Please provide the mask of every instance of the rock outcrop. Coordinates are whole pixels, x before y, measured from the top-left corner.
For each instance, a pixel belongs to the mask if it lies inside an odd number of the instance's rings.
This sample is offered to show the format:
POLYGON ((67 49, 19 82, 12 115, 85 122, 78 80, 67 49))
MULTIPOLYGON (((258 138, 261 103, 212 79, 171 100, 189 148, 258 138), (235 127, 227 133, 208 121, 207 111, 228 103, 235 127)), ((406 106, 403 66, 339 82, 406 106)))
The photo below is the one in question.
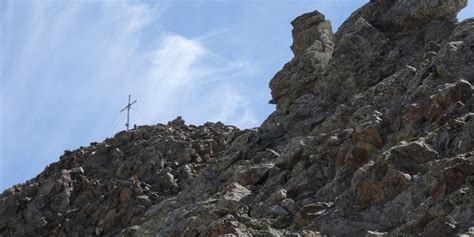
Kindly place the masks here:
POLYGON ((467 4, 467 0, 373 0, 358 10, 333 34, 330 22, 320 13, 316 11, 302 15, 293 21, 293 50, 295 57, 269 82, 276 110, 259 128, 244 130, 218 123, 208 123, 202 126, 186 125, 181 118, 164 125, 142 126, 130 131, 123 131, 104 141, 72 151, 68 151, 39 175, 23 184, 5 190, 0 197, 0 236, 312 236, 325 235, 348 236, 387 236, 391 235, 438 236, 474 235, 474 63, 474 18, 457 23, 456 14, 467 4))

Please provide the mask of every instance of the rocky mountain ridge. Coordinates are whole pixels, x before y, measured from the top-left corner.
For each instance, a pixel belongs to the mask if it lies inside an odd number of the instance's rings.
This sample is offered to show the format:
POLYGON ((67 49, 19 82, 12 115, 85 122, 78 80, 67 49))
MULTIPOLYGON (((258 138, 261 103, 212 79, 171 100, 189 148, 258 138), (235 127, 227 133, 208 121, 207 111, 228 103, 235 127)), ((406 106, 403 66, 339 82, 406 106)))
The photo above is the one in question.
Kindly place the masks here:
POLYGON ((308 236, 330 235, 343 236, 390 236, 394 235, 435 236, 474 235, 474 47, 474 18, 457 22, 456 15, 467 4, 467 0, 372 0, 351 15, 335 34, 330 23, 318 10, 305 14, 293 20, 293 44, 291 48, 295 56, 270 82, 275 110, 259 128, 243 130, 220 123, 207 123, 201 126, 186 125, 180 117, 166 125, 141 126, 134 130, 121 132, 102 142, 67 152, 34 179, 6 190, 0 196, 0 236, 308 236))

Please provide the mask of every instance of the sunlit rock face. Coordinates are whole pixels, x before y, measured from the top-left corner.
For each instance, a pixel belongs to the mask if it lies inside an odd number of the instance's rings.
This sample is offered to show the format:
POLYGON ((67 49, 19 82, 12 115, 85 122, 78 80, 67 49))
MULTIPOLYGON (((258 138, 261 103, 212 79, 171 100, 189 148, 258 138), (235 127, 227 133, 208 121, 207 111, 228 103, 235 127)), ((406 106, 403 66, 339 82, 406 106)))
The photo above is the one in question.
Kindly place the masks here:
POLYGON ((335 34, 330 23, 318 10, 305 14, 293 20, 293 58, 269 83, 276 110, 259 128, 244 130, 218 123, 207 123, 201 126, 188 125, 180 118, 163 125, 141 126, 129 131, 123 131, 104 141, 67 152, 36 177, 25 183, 5 190, 0 197, 0 236, 309 236, 327 235, 346 236, 386 236, 393 235, 450 236, 474 234, 474 29, 474 18, 457 23, 456 14, 467 4, 467 0, 373 0, 352 14, 335 34))

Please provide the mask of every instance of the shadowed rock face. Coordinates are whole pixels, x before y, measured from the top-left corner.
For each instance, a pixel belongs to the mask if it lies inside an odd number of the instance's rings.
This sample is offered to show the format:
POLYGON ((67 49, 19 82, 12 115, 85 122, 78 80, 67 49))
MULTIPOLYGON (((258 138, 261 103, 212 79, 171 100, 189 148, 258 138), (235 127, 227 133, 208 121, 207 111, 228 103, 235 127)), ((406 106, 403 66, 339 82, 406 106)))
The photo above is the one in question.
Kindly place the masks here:
POLYGON ((208 123, 202 126, 187 126, 180 118, 165 125, 143 126, 131 131, 118 133, 114 137, 87 147, 67 152, 35 178, 4 191, 0 198, 0 236, 272 236, 316 236, 320 234, 356 236, 381 236, 393 234, 432 236, 450 236, 474 234, 474 60, 474 18, 457 23, 456 13, 466 5, 467 0, 374 0, 359 9, 333 35, 330 23, 322 14, 316 11, 302 15, 293 21, 293 50, 295 57, 269 82, 276 110, 258 129, 243 130, 220 123, 208 123))

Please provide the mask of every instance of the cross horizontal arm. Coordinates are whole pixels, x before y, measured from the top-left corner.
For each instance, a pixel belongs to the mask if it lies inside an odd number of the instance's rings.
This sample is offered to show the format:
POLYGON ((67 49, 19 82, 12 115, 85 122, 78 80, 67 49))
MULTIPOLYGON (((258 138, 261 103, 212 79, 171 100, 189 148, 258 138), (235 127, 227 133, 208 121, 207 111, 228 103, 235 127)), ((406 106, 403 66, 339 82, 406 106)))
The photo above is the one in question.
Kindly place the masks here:
POLYGON ((128 109, 129 107, 129 105, 127 105, 127 106, 123 108, 120 112, 122 112, 128 109))
POLYGON ((122 112, 128 109, 129 107, 139 101, 137 100, 135 100, 121 110, 120 112, 122 112))

